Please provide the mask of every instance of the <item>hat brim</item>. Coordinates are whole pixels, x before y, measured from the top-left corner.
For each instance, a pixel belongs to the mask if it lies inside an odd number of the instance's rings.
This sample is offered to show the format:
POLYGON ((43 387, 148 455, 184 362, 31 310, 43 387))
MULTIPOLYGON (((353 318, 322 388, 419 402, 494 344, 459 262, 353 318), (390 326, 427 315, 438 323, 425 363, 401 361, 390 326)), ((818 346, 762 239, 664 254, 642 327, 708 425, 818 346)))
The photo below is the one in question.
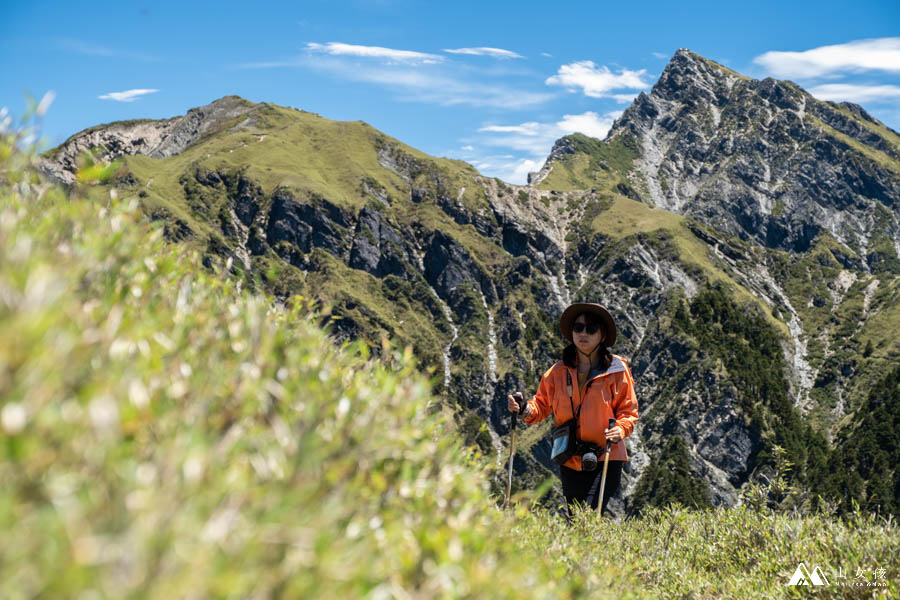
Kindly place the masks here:
POLYGON ((572 331, 576 318, 581 314, 586 312, 594 314, 598 316, 603 327, 604 331, 603 345, 610 348, 614 345, 617 335, 617 330, 613 318, 606 308, 601 305, 593 303, 574 303, 565 309, 560 319, 560 329, 564 338, 569 342, 573 342, 572 331))

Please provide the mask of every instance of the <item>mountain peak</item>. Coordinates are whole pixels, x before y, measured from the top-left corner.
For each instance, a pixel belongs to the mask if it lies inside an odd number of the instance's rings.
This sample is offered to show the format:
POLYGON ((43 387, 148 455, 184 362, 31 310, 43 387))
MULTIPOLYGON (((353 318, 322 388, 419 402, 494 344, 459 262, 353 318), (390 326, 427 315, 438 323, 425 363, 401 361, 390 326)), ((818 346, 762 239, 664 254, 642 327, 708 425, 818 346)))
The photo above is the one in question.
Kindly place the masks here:
POLYGON ((742 80, 750 80, 745 76, 741 75, 714 61, 708 59, 684 48, 678 50, 663 71, 659 79, 652 89, 651 94, 670 100, 681 100, 691 94, 700 94, 708 99, 712 99, 721 92, 729 90, 735 82, 742 80))
MULTIPOLYGON (((659 113, 656 100, 689 104, 704 103, 726 103, 729 92, 737 81, 751 81, 751 79, 686 48, 679 48, 672 57, 649 94, 641 91, 633 102, 613 125, 606 139, 613 138, 625 131, 634 129, 633 122, 655 118, 659 113)), ((539 172, 529 174, 529 185, 539 185, 549 173, 554 163, 574 153, 572 144, 566 136, 556 141, 550 154, 539 172)))
MULTIPOLYGON (((649 93, 641 93, 614 124, 602 145, 636 152, 633 167, 641 199, 652 206, 694 217, 724 232, 774 248, 803 252, 812 245, 821 232, 847 247, 846 266, 897 269, 900 244, 900 214, 897 210, 900 191, 900 136, 855 105, 820 101, 791 81, 749 78, 682 47, 674 55, 649 93)), ((560 181, 549 173, 557 166, 581 169, 578 181, 601 187, 609 175, 593 160, 561 151, 572 146, 557 145, 535 182, 560 181)))

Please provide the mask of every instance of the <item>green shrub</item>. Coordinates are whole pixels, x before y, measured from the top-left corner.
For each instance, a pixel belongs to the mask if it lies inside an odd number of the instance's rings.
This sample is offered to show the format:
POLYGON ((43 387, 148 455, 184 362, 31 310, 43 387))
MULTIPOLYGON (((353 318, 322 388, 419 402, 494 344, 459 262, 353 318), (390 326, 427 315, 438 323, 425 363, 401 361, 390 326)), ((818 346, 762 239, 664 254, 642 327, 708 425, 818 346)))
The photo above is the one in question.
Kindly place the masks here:
POLYGON ((103 597, 345 597, 414 595, 424 597, 568 597, 570 582, 556 582, 543 558, 516 549, 507 517, 496 509, 487 487, 486 465, 473 459, 440 410, 435 411, 428 386, 408 353, 392 352, 388 365, 373 360, 362 344, 336 349, 299 298, 282 305, 240 289, 226 269, 204 270, 198 254, 164 241, 161 228, 148 225, 132 199, 112 199, 104 206, 51 189, 29 188, 24 194, 5 186, 0 191, 0 476, 0 524, 6 541, 0 548, 0 598, 74 597, 87 592, 103 597))

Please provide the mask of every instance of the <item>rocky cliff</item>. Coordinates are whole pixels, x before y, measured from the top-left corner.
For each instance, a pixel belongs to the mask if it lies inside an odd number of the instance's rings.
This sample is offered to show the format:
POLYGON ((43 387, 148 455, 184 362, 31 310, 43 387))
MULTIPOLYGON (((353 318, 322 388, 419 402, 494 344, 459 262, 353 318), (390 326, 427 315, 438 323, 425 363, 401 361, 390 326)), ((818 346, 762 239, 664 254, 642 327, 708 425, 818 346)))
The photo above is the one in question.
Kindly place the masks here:
MULTIPOLYGON (((627 512, 640 474, 673 434, 685 439, 692 473, 706 483, 714 504, 736 504, 742 485, 770 464, 772 446, 787 447, 802 479, 822 461, 833 425, 854 422, 858 391, 900 353, 895 334, 898 321, 898 136, 854 106, 820 103, 789 82, 752 81, 689 52, 679 50, 650 94, 639 97, 602 141, 578 135, 563 138, 530 186, 513 186, 483 176, 466 163, 430 157, 359 122, 342 124, 300 111, 228 97, 169 121, 120 123, 90 129, 44 157, 42 170, 59 180, 73 182, 79 152, 89 150, 102 160, 121 159, 122 167, 110 181, 81 191, 100 196, 111 186, 140 198, 149 217, 164 221, 167 234, 213 257, 231 258, 235 273, 280 295, 301 294, 329 308, 336 339, 366 339, 378 350, 382 337, 413 346, 424 367, 433 368, 436 391, 458 411, 466 438, 500 461, 508 420, 504 399, 511 390, 532 391, 563 348, 556 321, 569 301, 588 299, 608 305, 621 331, 615 352, 631 359, 643 418, 628 444, 631 457, 616 512, 627 512)), ((516 483, 532 487, 551 472, 545 424, 525 433, 516 483)))
MULTIPOLYGON (((192 109, 185 115, 165 120, 135 120, 92 127, 73 136, 39 162, 39 167, 44 174, 56 182, 67 184, 74 184, 78 158, 84 153, 99 149, 94 159, 100 161, 111 161, 122 156, 141 154, 155 158, 163 158, 177 155, 206 136, 216 133, 223 123, 253 110, 254 104, 236 96, 228 96, 206 106, 192 109)), ((252 123, 252 119, 248 117, 244 124, 252 123)))
POLYGON ((675 212, 697 218, 725 232, 775 248, 806 252, 821 233, 826 233, 855 253, 845 258, 848 267, 876 271, 885 258, 878 240, 897 241, 900 237, 897 203, 900 196, 900 137, 855 105, 820 102, 790 81, 751 80, 686 50, 679 50, 649 94, 641 94, 614 125, 610 138, 629 133, 638 139, 641 152, 637 168, 646 181, 646 201, 675 212))

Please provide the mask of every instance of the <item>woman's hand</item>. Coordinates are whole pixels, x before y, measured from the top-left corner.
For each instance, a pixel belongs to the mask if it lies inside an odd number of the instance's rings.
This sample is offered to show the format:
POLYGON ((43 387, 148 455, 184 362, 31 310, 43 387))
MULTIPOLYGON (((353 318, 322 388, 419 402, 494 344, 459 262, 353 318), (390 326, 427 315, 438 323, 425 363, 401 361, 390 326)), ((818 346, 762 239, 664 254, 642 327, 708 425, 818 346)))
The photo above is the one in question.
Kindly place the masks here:
POLYGON ((616 443, 620 442, 623 438, 623 429, 617 425, 608 429, 604 432, 607 440, 616 443))
POLYGON ((508 395, 508 410, 511 412, 518 412, 521 408, 523 417, 527 417, 530 413, 528 405, 521 392, 517 392, 513 395, 508 395))

